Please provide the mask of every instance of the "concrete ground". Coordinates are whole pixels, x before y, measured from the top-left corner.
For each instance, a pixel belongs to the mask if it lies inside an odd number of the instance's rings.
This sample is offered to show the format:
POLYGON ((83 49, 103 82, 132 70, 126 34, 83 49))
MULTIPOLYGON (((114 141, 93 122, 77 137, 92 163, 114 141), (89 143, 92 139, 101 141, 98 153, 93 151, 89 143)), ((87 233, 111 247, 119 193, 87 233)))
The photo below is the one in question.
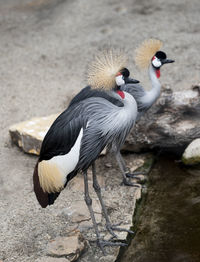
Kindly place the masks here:
POLYGON ((133 56, 135 47, 142 41, 147 38, 153 37, 161 39, 164 43, 163 50, 167 53, 169 58, 175 59, 176 63, 163 67, 161 74, 161 82, 168 85, 177 90, 183 90, 200 81, 200 54, 199 50, 200 42, 200 0, 179 0, 175 1, 153 0, 104 0, 100 1, 90 0, 0 0, 0 92, 0 123, 1 129, 0 146, 0 259, 6 262, 15 261, 32 262, 45 253, 45 247, 48 237, 46 231, 52 238, 63 233, 65 221, 55 214, 55 210, 65 205, 67 200, 63 197, 55 209, 42 210, 37 203, 32 190, 32 172, 37 158, 25 154, 11 144, 8 132, 9 125, 37 116, 43 116, 62 111, 71 97, 86 84, 85 76, 87 67, 97 49, 109 44, 125 48, 130 56, 130 67, 131 74, 149 88, 148 78, 145 72, 139 72, 134 65, 133 56))

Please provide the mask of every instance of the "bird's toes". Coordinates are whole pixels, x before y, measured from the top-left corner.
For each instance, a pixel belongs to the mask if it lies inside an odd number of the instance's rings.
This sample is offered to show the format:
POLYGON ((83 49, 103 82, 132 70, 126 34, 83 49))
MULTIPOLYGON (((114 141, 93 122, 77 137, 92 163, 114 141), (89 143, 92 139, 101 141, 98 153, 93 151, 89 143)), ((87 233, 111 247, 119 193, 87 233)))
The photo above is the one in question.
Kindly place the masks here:
POLYGON ((106 252, 104 248, 106 245, 105 246, 105 241, 100 239, 98 239, 97 242, 98 247, 100 248, 104 256, 106 256, 106 252))
POLYGON ((116 242, 108 241, 100 239, 98 240, 97 241, 98 246, 102 249, 101 250, 103 249, 105 253, 104 247, 109 246, 127 246, 127 244, 122 242, 116 242))
POLYGON ((112 238, 116 238, 117 240, 118 237, 113 231, 110 227, 108 230, 108 231, 112 236, 112 238))
POLYGON ((115 238, 118 239, 118 237, 114 232, 112 228, 112 226, 107 224, 106 227, 106 228, 111 235, 112 235, 111 239, 115 238))

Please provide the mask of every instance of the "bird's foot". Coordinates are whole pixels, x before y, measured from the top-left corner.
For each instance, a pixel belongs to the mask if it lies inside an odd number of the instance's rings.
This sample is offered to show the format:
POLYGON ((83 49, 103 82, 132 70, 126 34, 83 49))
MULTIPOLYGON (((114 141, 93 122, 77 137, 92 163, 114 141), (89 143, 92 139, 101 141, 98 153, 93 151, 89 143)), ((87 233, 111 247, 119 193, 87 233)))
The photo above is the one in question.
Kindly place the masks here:
POLYGON ((99 246, 105 256, 106 254, 104 247, 109 246, 127 246, 127 244, 122 242, 117 242, 107 241, 102 239, 98 239, 97 241, 97 245, 99 246))
MULTIPOLYGON (((107 224, 106 227, 110 233, 110 229, 113 233, 113 231, 126 232, 132 234, 133 234, 135 233, 131 230, 123 228, 117 227, 122 223, 117 223, 119 224, 110 225, 112 224, 107 224)), ((114 234, 116 235, 115 232, 114 234)), ((116 237, 118 238, 117 235, 116 237)))
POLYGON ((140 185, 133 183, 132 183, 129 181, 127 180, 129 179, 123 178, 122 185, 135 187, 139 188, 140 186, 140 185))

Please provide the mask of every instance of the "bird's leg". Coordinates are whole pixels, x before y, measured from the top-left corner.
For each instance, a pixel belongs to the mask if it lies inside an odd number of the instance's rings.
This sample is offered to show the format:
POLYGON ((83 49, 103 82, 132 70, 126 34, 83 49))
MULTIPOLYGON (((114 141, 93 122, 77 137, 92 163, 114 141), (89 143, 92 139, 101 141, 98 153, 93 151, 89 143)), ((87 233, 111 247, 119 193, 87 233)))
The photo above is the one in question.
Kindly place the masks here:
POLYGON ((84 171, 84 176, 85 194, 85 201, 90 213, 91 219, 92 217, 92 222, 94 227, 97 239, 97 243, 104 255, 106 255, 106 253, 104 249, 105 246, 126 246, 127 244, 119 242, 112 242, 104 240, 101 239, 97 224, 94 214, 94 212, 92 206, 92 200, 89 194, 88 183, 87 171, 84 171))
POLYGON ((140 175, 147 175, 149 171, 148 170, 146 171, 135 171, 132 173, 130 173, 126 166, 126 165, 122 156, 120 152, 120 151, 118 152, 119 156, 119 160, 121 163, 123 169, 125 173, 125 176, 129 178, 133 178, 138 180, 141 181, 141 178, 137 176, 140 175))
POLYGON ((102 211, 104 215, 106 222, 106 227, 108 231, 109 231, 112 236, 117 238, 117 236, 113 231, 111 228, 111 224, 108 216, 107 210, 105 206, 104 202, 102 198, 100 185, 99 185, 96 174, 96 170, 95 163, 93 163, 92 166, 93 182, 93 187, 99 199, 102 209, 102 211))
POLYGON ((124 243, 119 242, 117 243, 112 242, 103 240, 101 239, 97 224, 94 214, 94 212, 92 206, 92 200, 89 195, 88 182, 87 171, 84 171, 84 177, 85 195, 85 201, 89 210, 92 221, 94 226, 97 239, 97 243, 100 248, 105 256, 106 254, 106 253, 104 249, 105 246, 126 246, 126 244, 124 243))
MULTIPOLYGON (((121 228, 119 228, 115 225, 112 225, 108 216, 107 210, 105 206, 104 202, 102 198, 100 185, 99 184, 97 179, 96 172, 95 163, 93 163, 92 166, 93 182, 93 186, 96 193, 99 199, 102 209, 102 211, 104 215, 106 222, 106 227, 109 232, 113 237, 117 238, 117 236, 113 231, 113 230, 120 231, 125 231, 131 233, 133 233, 133 231, 121 228)), ((120 243, 123 244, 125 243, 120 243)))
MULTIPOLYGON (((100 235, 97 224, 94 213, 92 206, 92 199, 90 198, 88 186, 88 180, 87 171, 84 171, 84 181, 85 197, 85 201, 87 206, 89 210, 92 221, 95 231, 97 239, 97 243, 99 243, 100 239, 100 235)), ((105 255, 105 251, 101 245, 100 246, 100 247, 104 255, 105 255)))
POLYGON ((115 152, 115 156, 119 166, 122 173, 123 178, 123 182, 122 183, 127 186, 130 186, 139 187, 139 186, 128 181, 127 176, 127 175, 129 172, 126 167, 125 163, 121 155, 120 151, 116 151, 118 152, 115 152))

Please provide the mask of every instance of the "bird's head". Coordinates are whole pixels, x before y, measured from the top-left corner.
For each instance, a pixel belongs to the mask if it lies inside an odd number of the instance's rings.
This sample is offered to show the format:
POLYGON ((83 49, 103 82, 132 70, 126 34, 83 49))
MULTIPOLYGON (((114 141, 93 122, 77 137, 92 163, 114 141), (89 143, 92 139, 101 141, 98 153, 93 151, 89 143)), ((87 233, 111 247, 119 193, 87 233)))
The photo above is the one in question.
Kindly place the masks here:
POLYGON ((160 75, 160 71, 159 71, 162 65, 169 63, 173 63, 175 61, 167 58, 166 54, 162 51, 160 51, 161 46, 162 48, 162 43, 160 40, 154 39, 148 39, 150 40, 145 40, 135 51, 135 62, 138 67, 142 69, 149 67, 149 65, 152 65, 156 72, 158 78, 160 75))
POLYGON ((130 74, 128 69, 126 68, 128 59, 124 51, 120 49, 114 48, 110 48, 100 52, 95 56, 93 61, 90 64, 88 72, 88 83, 91 87, 96 88, 103 88, 108 90, 115 89, 119 89, 118 87, 128 83, 138 83, 139 81, 130 78, 129 76, 130 74))
POLYGON ((126 68, 122 68, 116 75, 115 80, 117 88, 118 87, 119 87, 125 84, 129 84, 133 83, 134 84, 139 83, 139 81, 135 79, 129 77, 130 75, 130 73, 128 69, 126 68))
POLYGON ((169 59, 168 60, 166 54, 162 51, 157 51, 153 57, 152 58, 151 62, 153 67, 157 69, 158 69, 163 65, 168 63, 172 63, 176 61, 169 59))

